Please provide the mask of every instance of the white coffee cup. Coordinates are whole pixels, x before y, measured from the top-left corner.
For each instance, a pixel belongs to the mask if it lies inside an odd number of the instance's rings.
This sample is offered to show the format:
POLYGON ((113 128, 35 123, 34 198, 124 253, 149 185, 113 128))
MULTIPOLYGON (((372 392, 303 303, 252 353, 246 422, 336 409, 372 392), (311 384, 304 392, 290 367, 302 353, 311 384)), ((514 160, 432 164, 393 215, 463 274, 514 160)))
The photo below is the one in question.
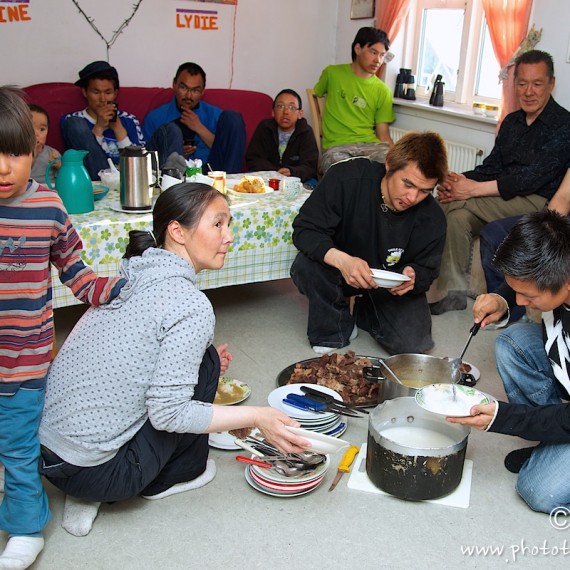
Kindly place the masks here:
POLYGON ((169 175, 163 174, 161 180, 161 187, 163 191, 176 184, 178 184, 182 182, 183 181, 179 179, 169 175))

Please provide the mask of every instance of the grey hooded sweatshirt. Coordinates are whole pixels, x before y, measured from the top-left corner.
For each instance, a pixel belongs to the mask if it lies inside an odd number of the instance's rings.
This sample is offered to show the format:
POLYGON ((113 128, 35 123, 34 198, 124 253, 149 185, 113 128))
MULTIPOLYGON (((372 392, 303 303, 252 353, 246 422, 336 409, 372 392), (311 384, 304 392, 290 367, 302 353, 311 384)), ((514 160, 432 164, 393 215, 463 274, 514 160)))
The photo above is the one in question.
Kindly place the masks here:
POLYGON ((124 261, 122 269, 129 281, 116 299, 106 306, 89 308, 70 334, 49 371, 44 412, 39 431, 41 443, 69 463, 84 467, 99 465, 111 459, 123 445, 134 437, 148 418, 157 430, 184 433, 204 433, 212 418, 212 405, 192 400, 204 352, 213 340, 215 320, 212 306, 207 297, 195 287, 196 274, 192 266, 177 255, 160 249, 150 248, 139 256, 124 261))

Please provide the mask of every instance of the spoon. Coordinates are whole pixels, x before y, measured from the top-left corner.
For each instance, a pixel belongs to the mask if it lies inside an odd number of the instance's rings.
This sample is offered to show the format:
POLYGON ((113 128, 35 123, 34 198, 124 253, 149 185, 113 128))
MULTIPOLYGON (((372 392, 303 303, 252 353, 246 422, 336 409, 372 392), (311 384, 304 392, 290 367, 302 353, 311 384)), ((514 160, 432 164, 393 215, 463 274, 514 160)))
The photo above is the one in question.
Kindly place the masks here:
POLYGON ((384 360, 380 359, 378 360, 381 364, 392 376, 400 385, 405 386, 406 386, 398 377, 392 370, 385 362, 384 360))
POLYGON ((113 173, 118 172, 118 170, 113 162, 111 158, 108 158, 107 160, 111 170, 113 173))
POLYGON ((467 341, 459 357, 450 360, 451 368, 451 376, 453 396, 453 400, 456 401, 456 391, 455 384, 457 384, 461 378, 460 369, 463 357, 470 343, 472 338, 476 335, 480 328, 480 323, 475 323, 471 328, 467 341))
POLYGON ((288 463, 301 464, 310 467, 322 464, 325 460, 325 456, 311 452, 302 452, 300 453, 290 453, 285 455, 273 456, 267 456, 263 458, 263 461, 270 462, 281 461, 285 461, 288 463))
POLYGON ((301 474, 308 470, 309 465, 304 467, 298 466, 291 466, 285 460, 280 460, 273 463, 273 468, 280 474, 284 476, 293 476, 301 474))

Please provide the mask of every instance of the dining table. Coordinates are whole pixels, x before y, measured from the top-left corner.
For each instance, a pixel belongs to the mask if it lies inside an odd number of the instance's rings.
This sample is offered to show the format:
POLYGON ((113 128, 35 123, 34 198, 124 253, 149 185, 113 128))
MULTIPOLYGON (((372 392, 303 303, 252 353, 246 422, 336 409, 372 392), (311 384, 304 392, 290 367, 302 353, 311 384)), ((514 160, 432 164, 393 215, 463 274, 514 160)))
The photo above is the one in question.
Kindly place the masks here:
MULTIPOLYGON (((218 270, 202 270, 197 277, 197 287, 202 290, 288 278, 290 266, 297 253, 292 241, 292 223, 301 206, 310 194, 310 190, 304 188, 295 196, 289 196, 279 190, 263 194, 230 197, 230 208, 232 219, 230 227, 234 240, 229 249, 223 268, 218 270)), ((83 214, 71 214, 70 218, 83 243, 82 259, 100 276, 114 276, 119 274, 123 255, 129 240, 129 231, 134 230, 152 230, 152 212, 126 212, 121 207, 118 190, 110 190, 106 196, 95 203, 94 211, 83 214)), ((61 284, 56 269, 52 268, 53 308, 59 308, 82 303, 73 296, 70 289, 61 284)), ((270 178, 284 178, 279 173, 265 171, 259 174, 266 180, 270 178)), ((242 175, 228 175, 228 179, 235 178, 239 179, 242 175)))

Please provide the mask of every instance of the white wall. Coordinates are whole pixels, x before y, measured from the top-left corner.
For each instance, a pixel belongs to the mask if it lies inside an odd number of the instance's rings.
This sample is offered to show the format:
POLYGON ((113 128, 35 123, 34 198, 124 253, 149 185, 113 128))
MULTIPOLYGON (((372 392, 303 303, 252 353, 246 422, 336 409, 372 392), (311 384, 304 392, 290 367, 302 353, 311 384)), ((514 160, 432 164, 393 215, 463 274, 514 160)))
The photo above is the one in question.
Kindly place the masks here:
MULTIPOLYGON (((208 87, 252 89, 275 95, 281 88, 290 87, 305 95, 305 89, 314 85, 323 67, 334 62, 337 25, 337 0, 240 0, 236 6, 180 0, 143 0, 138 12, 109 51, 109 62, 118 69, 122 86, 169 86, 178 65, 185 61, 194 61, 205 67, 208 87), (176 27, 176 9, 216 10, 219 14, 217 32, 176 27), (235 16, 235 42, 232 49, 235 16)), ((4 57, 1 84, 17 84, 22 86, 49 81, 75 81, 79 69, 91 61, 108 58, 105 43, 92 29, 70 0, 31 0, 26 10, 31 20, 22 22, 2 22, 0 16, 0 54, 10 54, 10 58, 4 57)), ((77 0, 106 38, 110 39, 114 32, 131 13, 136 0, 77 0)))
POLYGON ((570 110, 570 64, 567 60, 570 41, 570 28, 568 24, 570 17, 570 3, 566 0, 534 0, 533 9, 530 20, 530 25, 534 24, 537 29, 543 28, 541 41, 537 44, 536 48, 550 53, 553 57, 555 66, 556 84, 554 96, 558 103, 570 110))
MULTIPOLYGON (((350 0, 238 0, 237 9, 233 6, 184 0, 143 0, 138 12, 110 50, 109 61, 118 68, 123 86, 169 86, 177 66, 184 61, 196 61, 206 69, 209 87, 228 87, 257 90, 273 95, 284 86, 297 89, 305 99, 305 88, 313 86, 325 65, 350 61, 350 46, 359 27, 374 24, 370 19, 350 20, 350 0), (176 9, 215 9, 219 14, 217 31, 176 28, 176 9), (235 13, 235 44, 233 35, 235 13)), ((31 0, 26 9, 31 21, 0 23, 0 51, 4 56, 0 82, 23 85, 51 81, 76 81, 78 70, 90 61, 107 58, 106 46, 91 28, 70 0, 31 0)), ((570 108, 570 64, 566 62, 570 33, 567 23, 570 10, 567 0, 535 0, 531 21, 543 29, 543 39, 537 46, 553 54, 556 63, 557 85, 554 95, 560 103, 570 108)), ((77 0, 105 37, 110 38, 123 21, 131 14, 135 0, 77 0)), ((386 82, 392 88, 399 65, 398 56, 403 52, 403 33, 393 41, 392 49, 398 57, 388 65, 386 82)))

